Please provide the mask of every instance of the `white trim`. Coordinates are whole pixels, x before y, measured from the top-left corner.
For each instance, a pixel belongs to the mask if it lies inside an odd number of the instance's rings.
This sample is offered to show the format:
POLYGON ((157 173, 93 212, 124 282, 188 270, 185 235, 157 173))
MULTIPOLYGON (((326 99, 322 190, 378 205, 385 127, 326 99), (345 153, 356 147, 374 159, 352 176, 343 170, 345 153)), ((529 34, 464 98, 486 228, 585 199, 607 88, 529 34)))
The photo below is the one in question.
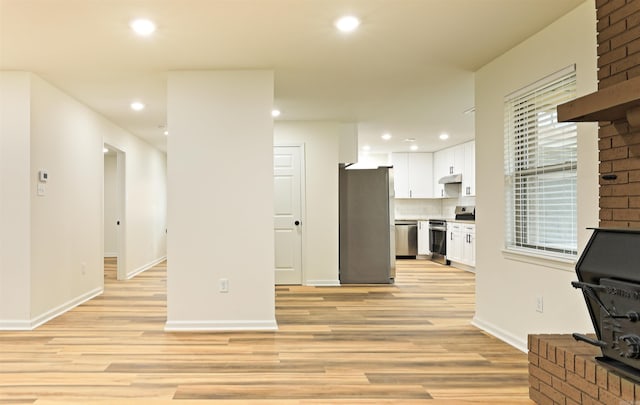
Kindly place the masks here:
POLYGON ((306 280, 304 284, 306 286, 339 286, 341 285, 339 280, 334 280, 328 279, 330 280, 306 280))
POLYGON ((475 268, 475 266, 471 266, 464 263, 454 261, 450 260, 451 264, 450 263, 451 267, 454 267, 458 269, 473 273, 476 273, 475 268))
POLYGON ((105 257, 103 258, 111 258, 116 257, 119 255, 115 252, 104 252, 103 256, 105 257))
POLYGON ((127 273, 127 275, 126 279, 128 280, 133 278, 139 274, 151 268, 165 260, 166 260, 166 256, 163 256, 150 262, 142 266, 141 266, 129 273, 127 273))
POLYGON ((571 272, 575 271, 576 260, 548 255, 537 254, 529 251, 518 251, 510 249, 503 249, 502 254, 505 259, 517 261, 536 265, 571 272))
POLYGON ((527 341, 523 340, 516 336, 490 323, 483 321, 476 316, 475 315, 471 323, 471 324, 476 327, 501 340, 526 354, 528 350, 527 345, 527 341))
POLYGON ((27 320, 0 320, 0 331, 13 331, 32 330, 32 322, 27 320))
POLYGON ((5 320, 7 321, 0 320, 0 330, 32 330, 82 304, 103 293, 103 287, 98 287, 57 307, 52 309, 37 317, 28 321, 19 321, 5 320))
POLYGON ((164 330, 168 332, 209 331, 277 331, 278 329, 277 321, 259 321, 257 320, 253 321, 249 320, 247 321, 167 321, 164 330))

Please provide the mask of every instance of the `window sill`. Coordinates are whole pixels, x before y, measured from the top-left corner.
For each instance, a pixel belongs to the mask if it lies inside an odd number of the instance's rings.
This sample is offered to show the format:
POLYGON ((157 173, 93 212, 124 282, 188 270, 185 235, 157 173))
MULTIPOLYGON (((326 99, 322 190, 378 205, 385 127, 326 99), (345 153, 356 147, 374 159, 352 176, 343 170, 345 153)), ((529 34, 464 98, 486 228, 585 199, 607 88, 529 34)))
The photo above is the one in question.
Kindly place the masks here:
POLYGON ((502 252, 505 259, 543 266, 546 267, 565 271, 574 272, 577 259, 572 259, 532 253, 531 252, 508 249, 503 249, 502 252))

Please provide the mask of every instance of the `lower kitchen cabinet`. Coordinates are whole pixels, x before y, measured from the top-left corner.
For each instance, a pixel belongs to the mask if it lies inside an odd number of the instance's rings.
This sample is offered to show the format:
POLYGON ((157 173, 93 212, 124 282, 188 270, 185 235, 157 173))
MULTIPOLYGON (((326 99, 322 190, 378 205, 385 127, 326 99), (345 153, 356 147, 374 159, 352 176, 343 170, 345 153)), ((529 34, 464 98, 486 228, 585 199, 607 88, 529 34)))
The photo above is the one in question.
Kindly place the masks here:
POLYGON ((418 255, 431 255, 430 246, 429 221, 418 221, 418 229, 417 231, 418 245, 417 249, 418 255))
POLYGON ((475 267, 475 224, 468 224, 452 222, 447 222, 447 259, 453 262, 460 263, 468 266, 475 267))

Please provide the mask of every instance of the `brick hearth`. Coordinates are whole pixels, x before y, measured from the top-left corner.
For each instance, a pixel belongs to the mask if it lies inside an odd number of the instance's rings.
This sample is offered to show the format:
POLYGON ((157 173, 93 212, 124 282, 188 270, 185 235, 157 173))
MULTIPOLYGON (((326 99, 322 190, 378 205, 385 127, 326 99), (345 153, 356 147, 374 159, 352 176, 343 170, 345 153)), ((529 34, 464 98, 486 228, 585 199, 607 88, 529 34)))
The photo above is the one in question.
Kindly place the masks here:
POLYGON ((576 405, 580 404, 593 405, 599 404, 612 405, 633 405, 640 404, 640 385, 633 382, 612 372, 596 363, 595 357, 600 355, 599 349, 584 343, 575 341, 570 335, 561 335, 529 335, 528 339, 529 359, 529 366, 530 398, 538 404, 543 405, 576 405))

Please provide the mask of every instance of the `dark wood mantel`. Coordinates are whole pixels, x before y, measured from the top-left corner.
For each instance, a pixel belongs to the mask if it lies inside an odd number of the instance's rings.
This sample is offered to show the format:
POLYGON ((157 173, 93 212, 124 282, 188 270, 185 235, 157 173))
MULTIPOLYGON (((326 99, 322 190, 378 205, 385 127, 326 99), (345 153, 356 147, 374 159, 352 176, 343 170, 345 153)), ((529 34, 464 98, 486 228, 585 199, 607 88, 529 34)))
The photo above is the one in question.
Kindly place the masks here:
POLYGON ((626 120, 633 126, 640 126, 640 76, 630 79, 560 105, 557 108, 559 122, 589 122, 626 120))

